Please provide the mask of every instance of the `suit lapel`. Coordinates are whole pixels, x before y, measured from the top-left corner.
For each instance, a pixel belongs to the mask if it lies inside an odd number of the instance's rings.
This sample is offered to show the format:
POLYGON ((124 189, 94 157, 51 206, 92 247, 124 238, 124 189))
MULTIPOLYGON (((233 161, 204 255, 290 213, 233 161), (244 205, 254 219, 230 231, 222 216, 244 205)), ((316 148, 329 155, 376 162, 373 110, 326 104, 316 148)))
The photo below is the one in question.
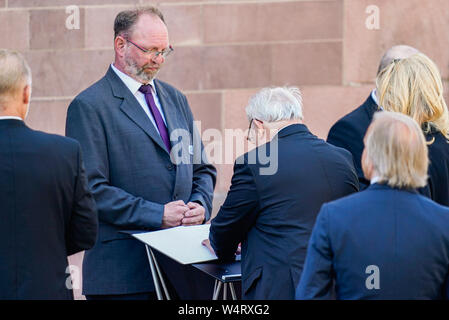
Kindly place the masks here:
POLYGON ((131 96, 131 98, 125 98, 120 106, 121 110, 138 126, 157 144, 163 149, 168 152, 164 144, 162 139, 154 125, 151 122, 146 113, 145 113, 135 97, 131 96))
MULTIPOLYGON (((167 128, 170 136, 174 130, 181 129, 186 129, 188 133, 188 125, 185 120, 180 117, 182 117, 182 113, 172 101, 170 98, 168 93, 158 80, 154 80, 155 87, 161 107, 164 113, 167 124, 167 128)), ((178 164, 176 167, 176 175, 174 188, 172 193, 175 195, 181 191, 185 182, 185 178, 186 170, 182 168, 186 167, 178 164)), ((171 159, 172 163, 178 163, 175 160, 178 154, 171 153, 171 159)), ((172 142, 172 148, 174 145, 173 143, 178 143, 178 141, 172 142)), ((184 143, 187 141, 180 141, 184 143)))
POLYGON ((167 124, 167 128, 170 135, 174 130, 178 129, 183 128, 181 119, 180 118, 181 114, 176 109, 176 108, 171 101, 167 92, 163 87, 158 80, 155 80, 155 89, 157 93, 159 101, 165 117, 167 124))
POLYGON ((114 96, 123 100, 119 108, 158 145, 164 150, 168 153, 162 139, 157 130, 148 117, 137 100, 130 91, 112 69, 110 66, 106 76, 110 84, 114 95, 114 96))

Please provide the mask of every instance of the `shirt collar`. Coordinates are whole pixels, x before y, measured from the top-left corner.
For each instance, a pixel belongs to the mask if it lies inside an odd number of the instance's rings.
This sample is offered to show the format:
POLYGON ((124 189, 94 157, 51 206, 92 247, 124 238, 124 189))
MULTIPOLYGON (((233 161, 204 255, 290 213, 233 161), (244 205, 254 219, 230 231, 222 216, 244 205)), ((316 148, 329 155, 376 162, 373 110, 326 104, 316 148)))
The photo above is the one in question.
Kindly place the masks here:
POLYGON ((379 106, 379 104, 377 96, 377 89, 373 89, 371 93, 371 96, 374 101, 376 104, 377 105, 379 106))
MULTIPOLYGON (((118 69, 112 64, 111 63, 111 67, 118 76, 123 82, 125 85, 131 92, 134 96, 142 85, 142 84, 123 72, 118 69)), ((154 92, 155 94, 154 80, 153 78, 149 83, 152 87, 153 94, 154 92)))
POLYGON ((370 181, 370 184, 374 184, 379 182, 381 179, 379 176, 377 176, 373 177, 370 181))
POLYGON ((11 119, 23 121, 23 119, 19 117, 15 116, 0 116, 0 120, 7 120, 11 119))
POLYGON ((378 109, 383 111, 384 110, 382 106, 379 105, 379 103, 377 95, 377 89, 373 89, 375 90, 372 90, 371 94, 371 98, 373 99, 375 103, 378 107, 378 109))

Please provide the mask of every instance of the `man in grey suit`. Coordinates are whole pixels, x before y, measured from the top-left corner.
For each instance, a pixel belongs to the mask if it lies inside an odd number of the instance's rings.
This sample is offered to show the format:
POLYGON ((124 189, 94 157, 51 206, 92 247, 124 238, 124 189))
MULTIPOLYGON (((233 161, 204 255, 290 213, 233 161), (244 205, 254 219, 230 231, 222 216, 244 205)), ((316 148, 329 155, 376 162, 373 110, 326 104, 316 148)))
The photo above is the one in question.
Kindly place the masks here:
POLYGON ((194 144, 196 133, 192 114, 185 96, 178 90, 164 82, 154 79, 157 73, 172 50, 163 16, 158 9, 150 7, 121 12, 117 15, 114 25, 115 36, 114 40, 115 60, 103 78, 77 96, 69 106, 65 134, 78 140, 83 149, 90 186, 97 203, 99 218, 99 241, 92 250, 86 252, 83 264, 83 293, 90 299, 146 299, 154 297, 154 288, 144 246, 121 230, 155 230, 183 225, 202 224, 210 218, 213 193, 216 179, 216 169, 201 157, 203 147, 201 143, 194 144))

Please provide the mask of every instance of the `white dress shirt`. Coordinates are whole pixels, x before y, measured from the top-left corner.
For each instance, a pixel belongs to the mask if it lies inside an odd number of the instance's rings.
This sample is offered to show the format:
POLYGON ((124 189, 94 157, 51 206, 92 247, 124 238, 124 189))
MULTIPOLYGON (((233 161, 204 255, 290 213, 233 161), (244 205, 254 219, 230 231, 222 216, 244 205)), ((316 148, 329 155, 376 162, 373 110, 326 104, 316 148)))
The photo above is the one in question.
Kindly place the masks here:
MULTIPOLYGON (((110 65, 114 71, 123 82, 125 85, 131 92, 135 97, 151 121, 155 127, 157 132, 160 134, 153 116, 145 99, 145 95, 138 90, 142 85, 142 84, 119 70, 112 64, 110 65)), ((152 92, 155 103, 161 115, 166 126, 167 126, 166 120, 160 103, 158 97, 157 93, 155 89, 154 80, 151 80, 149 84, 152 86, 152 92)))
POLYGON ((380 108, 377 96, 377 89, 373 89, 371 93, 371 96, 374 101, 376 104, 376 106, 377 104, 380 108))
POLYGON ((370 184, 374 184, 379 182, 381 180, 379 176, 374 176, 372 179, 371 177, 370 184))
POLYGON ((19 117, 15 116, 0 116, 0 120, 4 120, 13 119, 23 121, 23 119, 19 117))

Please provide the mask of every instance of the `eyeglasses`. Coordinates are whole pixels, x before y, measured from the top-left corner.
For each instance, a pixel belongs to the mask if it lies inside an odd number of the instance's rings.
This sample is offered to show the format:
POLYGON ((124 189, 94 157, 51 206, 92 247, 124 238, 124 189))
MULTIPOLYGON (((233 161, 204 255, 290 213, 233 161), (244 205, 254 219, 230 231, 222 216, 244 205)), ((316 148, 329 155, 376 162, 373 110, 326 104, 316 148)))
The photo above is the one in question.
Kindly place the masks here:
POLYGON ((249 123, 249 125, 247 135, 247 141, 252 142, 250 136, 252 125, 254 118, 252 118, 249 123))
POLYGON ((169 48, 160 51, 153 49, 145 49, 128 39, 125 40, 129 42, 146 54, 148 54, 153 58, 158 58, 160 54, 163 58, 165 58, 171 54, 174 50, 172 46, 170 44, 169 48))

